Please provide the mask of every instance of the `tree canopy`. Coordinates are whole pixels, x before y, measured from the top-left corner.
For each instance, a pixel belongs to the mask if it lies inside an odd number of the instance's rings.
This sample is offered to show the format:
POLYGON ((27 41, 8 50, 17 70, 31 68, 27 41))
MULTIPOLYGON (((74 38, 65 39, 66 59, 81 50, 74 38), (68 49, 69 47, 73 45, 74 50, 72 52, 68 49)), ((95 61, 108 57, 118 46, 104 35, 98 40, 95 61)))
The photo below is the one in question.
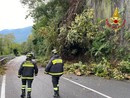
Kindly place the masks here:
POLYGON ((64 59, 73 60, 90 61, 94 60, 99 61, 100 61, 102 57, 108 58, 110 60, 115 58, 120 59, 124 56, 126 57, 123 59, 129 59, 129 35, 129 31, 125 28, 124 28, 120 30, 116 33, 112 30, 108 29, 105 25, 105 19, 111 17, 114 11, 114 10, 117 6, 120 8, 120 12, 122 16, 122 18, 126 18, 124 14, 127 14, 122 9, 126 8, 126 2, 128 1, 110 0, 106 1, 102 0, 88 0, 90 1, 82 0, 49 0, 47 3, 43 0, 21 0, 21 3, 29 7, 29 11, 30 11, 29 15, 34 18, 33 33, 31 36, 33 36, 31 39, 29 38, 27 43, 32 47, 31 49, 38 55, 44 55, 42 56, 49 55, 49 54, 52 48, 57 48, 59 52, 62 56, 64 59))

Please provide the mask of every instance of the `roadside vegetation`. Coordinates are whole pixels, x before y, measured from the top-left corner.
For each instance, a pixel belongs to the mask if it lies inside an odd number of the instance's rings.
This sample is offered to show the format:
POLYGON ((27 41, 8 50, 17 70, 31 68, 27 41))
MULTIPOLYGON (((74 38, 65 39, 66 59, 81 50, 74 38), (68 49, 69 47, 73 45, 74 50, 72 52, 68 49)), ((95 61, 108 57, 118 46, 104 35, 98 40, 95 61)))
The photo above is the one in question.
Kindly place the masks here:
MULTIPOLYGON (((2 56, 2 59, 4 55, 6 58, 7 55, 12 56, 10 58, 14 57, 14 55, 18 56, 19 52, 18 54, 18 50, 21 51, 20 46, 20 44, 19 44, 14 41, 15 39, 14 35, 12 33, 8 34, 0 34, 0 56, 2 56)), ((3 65, 7 62, 5 60, 2 64, 0 61, 0 75, 3 75, 4 74, 6 70, 6 66, 3 65)))
POLYGON ((14 33, 9 33, 11 34, 0 34, 0 56, 13 54, 18 55, 18 51, 21 52, 22 50, 20 49, 22 49, 20 44, 19 44, 15 42, 15 38, 13 34, 14 33))
POLYGON ((127 0, 83 0, 49 0, 48 3, 43 0, 21 0, 21 3, 29 8, 27 17, 31 16, 34 20, 33 30, 31 35, 29 36, 27 41, 19 45, 14 46, 22 53, 26 53, 32 51, 35 53, 39 65, 40 65, 45 67, 49 60, 50 59, 51 51, 54 47, 58 50, 60 55, 61 55, 65 62, 65 73, 71 73, 75 74, 79 76, 84 75, 88 76, 89 75, 94 75, 107 78, 109 79, 112 78, 119 80, 130 79, 130 34, 129 25, 127 25, 121 29, 116 32, 108 28, 105 24, 106 18, 111 17, 115 9, 116 4, 119 9, 121 19, 126 19, 127 0))
POLYGON ((56 48, 59 52, 65 62, 65 73, 71 73, 75 74, 79 76, 84 75, 94 75, 107 78, 109 79, 112 78, 119 80, 130 79, 130 34, 129 27, 127 26, 116 32, 106 27, 105 22, 106 18, 111 16, 115 9, 115 4, 120 5, 120 8, 119 8, 122 19, 125 19, 127 5, 127 1, 111 0, 106 1, 102 0, 96 1, 98 0, 90 0, 91 2, 84 0, 51 0, 47 3, 45 3, 41 0, 21 0, 21 3, 29 7, 29 11, 30 11, 29 15, 34 18, 33 32, 28 39, 28 41, 24 43, 22 47, 25 47, 23 51, 33 51, 37 56, 38 60, 38 64, 45 67, 50 57, 51 49, 56 48))
POLYGON ((0 75, 1 75, 5 74, 6 68, 5 66, 0 66, 0 75))

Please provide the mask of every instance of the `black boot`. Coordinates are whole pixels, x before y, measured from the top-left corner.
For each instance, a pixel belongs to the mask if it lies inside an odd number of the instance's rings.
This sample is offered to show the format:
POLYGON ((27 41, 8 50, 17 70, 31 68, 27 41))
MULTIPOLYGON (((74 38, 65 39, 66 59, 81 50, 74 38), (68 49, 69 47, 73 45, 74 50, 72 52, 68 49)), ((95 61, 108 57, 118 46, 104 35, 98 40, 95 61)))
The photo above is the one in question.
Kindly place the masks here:
POLYGON ((54 93, 53 97, 55 98, 59 98, 59 92, 58 91, 54 91, 54 93))
POLYGON ((22 89, 22 91, 21 98, 25 98, 25 89, 22 89))
POLYGON ((27 98, 31 98, 31 92, 28 92, 27 94, 27 98))
POLYGON ((57 92, 58 97, 59 95, 60 97, 59 93, 59 89, 57 92))
POLYGON ((60 96, 59 93, 59 87, 58 85, 57 95, 60 96))

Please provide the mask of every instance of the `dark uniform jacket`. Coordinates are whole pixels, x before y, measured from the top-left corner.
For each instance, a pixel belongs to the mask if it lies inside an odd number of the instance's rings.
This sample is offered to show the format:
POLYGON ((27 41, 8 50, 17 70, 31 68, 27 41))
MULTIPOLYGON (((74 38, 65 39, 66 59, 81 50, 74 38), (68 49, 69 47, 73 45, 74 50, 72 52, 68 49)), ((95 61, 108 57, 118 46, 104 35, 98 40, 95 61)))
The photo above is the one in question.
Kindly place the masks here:
POLYGON ((18 72, 18 75, 23 77, 21 78, 24 79, 33 79, 34 74, 37 75, 38 73, 38 69, 36 63, 32 61, 27 61, 26 59, 26 61, 22 63, 18 72))
POLYGON ((63 73, 63 68, 64 64, 62 59, 61 59, 59 55, 56 55, 52 56, 50 60, 45 69, 45 72, 53 76, 58 75, 62 75, 63 73))

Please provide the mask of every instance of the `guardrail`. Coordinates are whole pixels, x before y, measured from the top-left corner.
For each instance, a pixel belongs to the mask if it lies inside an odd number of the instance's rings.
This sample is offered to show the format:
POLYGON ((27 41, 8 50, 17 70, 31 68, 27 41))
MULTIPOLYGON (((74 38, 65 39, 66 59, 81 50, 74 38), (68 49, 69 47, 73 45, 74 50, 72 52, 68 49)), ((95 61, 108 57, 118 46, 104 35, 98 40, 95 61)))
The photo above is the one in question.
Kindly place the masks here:
POLYGON ((0 57, 0 66, 4 65, 7 61, 8 60, 12 59, 13 58, 15 57, 13 56, 2 56, 4 57, 0 57))
POLYGON ((5 58, 0 59, 0 66, 6 63, 6 61, 7 57, 3 57, 5 58))

